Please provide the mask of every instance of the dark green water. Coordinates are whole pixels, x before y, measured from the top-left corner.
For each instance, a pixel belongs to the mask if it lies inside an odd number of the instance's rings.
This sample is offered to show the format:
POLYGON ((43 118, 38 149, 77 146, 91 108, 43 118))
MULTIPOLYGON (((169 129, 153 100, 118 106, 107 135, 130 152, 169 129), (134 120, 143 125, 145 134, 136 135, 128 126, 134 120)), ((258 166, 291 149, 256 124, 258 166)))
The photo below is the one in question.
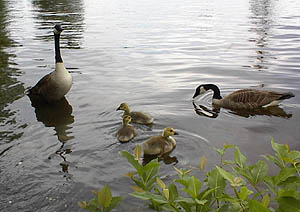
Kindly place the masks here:
MULTIPOLYGON (((177 167, 197 166, 200 157, 206 155, 211 167, 218 159, 212 147, 221 147, 225 143, 238 145, 250 161, 261 159, 260 155, 271 152, 270 140, 272 136, 278 142, 289 144, 291 149, 299 149, 300 97, 300 33, 299 18, 300 4, 297 0, 275 1, 267 0, 189 1, 118 1, 64 0, 60 1, 30 0, 0 0, 0 195, 0 211, 10 212, 53 211, 80 211, 76 202, 92 198, 91 190, 101 188, 107 183, 115 195, 127 195, 132 184, 123 174, 132 169, 120 155, 118 151, 125 150, 132 151, 135 145, 143 142, 152 135, 160 134, 162 129, 167 126, 173 127, 181 134, 177 137, 177 147, 171 154, 178 159, 177 167), (192 100, 194 89, 201 83, 216 83, 224 95, 240 88, 254 88, 292 92, 297 96, 282 103, 276 110, 254 114, 237 114, 223 108, 212 119, 195 112, 192 100), (73 85, 65 100, 53 106, 34 109, 24 91, 34 85, 40 78, 54 69, 54 44, 51 27, 60 22, 64 28, 61 39, 62 57, 73 78, 73 85), (121 102, 128 102, 133 110, 144 111, 152 115, 156 121, 152 127, 135 125, 139 135, 130 143, 120 145, 114 136, 121 124, 121 114, 115 110, 121 102)), ((145 211, 147 207, 141 202, 127 196, 117 211, 145 211)), ((161 163, 161 174, 166 181, 171 180, 176 174, 172 166, 161 163)), ((196 102, 196 106, 201 105, 211 109, 211 93, 201 96, 196 102)))

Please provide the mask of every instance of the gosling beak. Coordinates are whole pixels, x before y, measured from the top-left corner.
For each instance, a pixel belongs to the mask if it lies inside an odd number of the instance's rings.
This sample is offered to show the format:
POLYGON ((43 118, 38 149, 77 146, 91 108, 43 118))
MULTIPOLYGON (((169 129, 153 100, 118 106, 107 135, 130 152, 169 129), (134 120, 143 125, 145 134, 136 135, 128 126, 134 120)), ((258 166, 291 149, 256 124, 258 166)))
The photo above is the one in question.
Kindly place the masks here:
POLYGON ((120 110, 120 108, 119 106, 116 110, 116 111, 120 110))
POLYGON ((179 133, 175 132, 174 131, 174 135, 179 135, 179 133))

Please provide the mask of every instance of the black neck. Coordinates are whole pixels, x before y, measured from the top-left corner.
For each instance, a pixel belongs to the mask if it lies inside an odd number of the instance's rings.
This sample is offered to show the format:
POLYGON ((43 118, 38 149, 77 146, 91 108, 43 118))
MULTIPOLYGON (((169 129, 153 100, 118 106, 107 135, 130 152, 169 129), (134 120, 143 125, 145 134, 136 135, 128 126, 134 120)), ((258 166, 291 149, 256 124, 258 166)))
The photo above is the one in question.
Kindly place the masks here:
POLYGON ((213 95, 213 99, 222 99, 222 96, 220 95, 220 91, 218 87, 216 85, 212 84, 207 84, 206 86, 206 90, 213 90, 214 94, 213 95))
POLYGON ((54 32, 55 44, 55 62, 57 63, 61 62, 61 63, 63 62, 60 51, 60 34, 55 34, 54 32))

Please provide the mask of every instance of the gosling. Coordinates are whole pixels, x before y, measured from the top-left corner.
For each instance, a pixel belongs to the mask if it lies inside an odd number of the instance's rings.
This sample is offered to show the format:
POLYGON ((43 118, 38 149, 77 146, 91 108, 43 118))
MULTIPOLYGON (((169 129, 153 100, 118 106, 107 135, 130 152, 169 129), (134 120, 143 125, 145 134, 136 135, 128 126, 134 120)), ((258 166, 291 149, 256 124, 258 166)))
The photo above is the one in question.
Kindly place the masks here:
POLYGON ((158 136, 153 136, 142 144, 142 147, 144 154, 149 155, 157 155, 160 157, 167 153, 170 153, 176 146, 176 142, 174 138, 171 136, 175 135, 179 135, 178 134, 173 128, 169 127, 168 128, 164 128, 162 135, 158 136))
POLYGON ((117 110, 124 110, 123 117, 126 115, 130 115, 133 123, 149 125, 153 123, 153 118, 149 116, 149 115, 142 112, 136 112, 134 111, 130 112, 130 109, 128 104, 126 103, 121 103, 117 110))
POLYGON ((132 139, 137 135, 136 129, 131 125, 130 126, 131 118, 129 115, 125 115, 123 118, 123 125, 118 131, 116 135, 118 140, 122 143, 124 143, 128 142, 132 139))

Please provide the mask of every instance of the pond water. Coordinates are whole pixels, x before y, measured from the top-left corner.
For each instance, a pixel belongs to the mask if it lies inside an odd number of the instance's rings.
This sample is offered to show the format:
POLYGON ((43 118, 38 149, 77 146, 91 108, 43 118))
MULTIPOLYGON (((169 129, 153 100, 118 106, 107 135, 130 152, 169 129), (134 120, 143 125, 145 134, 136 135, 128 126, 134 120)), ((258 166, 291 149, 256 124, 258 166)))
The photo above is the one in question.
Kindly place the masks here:
MULTIPOLYGON (((0 139, 0 211, 27 211, 80 211, 76 202, 90 199, 93 195, 91 191, 109 185, 114 195, 122 195, 127 197, 116 211, 146 211, 147 207, 143 202, 127 196, 132 184, 123 174, 133 169, 118 153, 122 150, 132 151, 136 144, 140 144, 151 136, 159 134, 165 126, 174 127, 180 134, 176 136, 177 146, 170 156, 178 159, 177 168, 196 166, 201 156, 206 155, 210 167, 219 160, 213 148, 221 148, 225 142, 239 146, 250 162, 261 159, 261 155, 271 152, 270 140, 272 136, 277 142, 289 144, 291 148, 299 150, 300 96, 300 24, 299 20, 300 2, 296 0, 273 1, 269 0, 228 0, 147 1, 87 0, 8 0, 0 2, 0 139), (203 116, 202 111, 195 111, 192 102, 192 96, 196 87, 204 83, 213 83, 219 86, 223 95, 240 88, 253 88, 293 92, 295 97, 284 102, 274 111, 263 112, 259 114, 240 114, 224 109, 210 117, 203 116), (64 29, 61 38, 62 56, 66 66, 73 76, 73 85, 64 102, 59 105, 37 109, 33 108, 29 99, 25 94, 26 89, 34 85, 40 78, 54 69, 54 44, 52 30, 55 23, 61 23, 64 29), (133 110, 142 111, 152 115, 155 120, 152 127, 135 125, 138 135, 132 142, 125 144, 118 143, 115 134, 121 125, 121 113, 116 110, 121 102, 128 102, 133 110)), ((161 162, 161 174, 165 181, 171 180, 176 174, 172 165, 161 162)), ((195 101, 195 107, 211 108, 211 93, 207 93, 195 101)))

